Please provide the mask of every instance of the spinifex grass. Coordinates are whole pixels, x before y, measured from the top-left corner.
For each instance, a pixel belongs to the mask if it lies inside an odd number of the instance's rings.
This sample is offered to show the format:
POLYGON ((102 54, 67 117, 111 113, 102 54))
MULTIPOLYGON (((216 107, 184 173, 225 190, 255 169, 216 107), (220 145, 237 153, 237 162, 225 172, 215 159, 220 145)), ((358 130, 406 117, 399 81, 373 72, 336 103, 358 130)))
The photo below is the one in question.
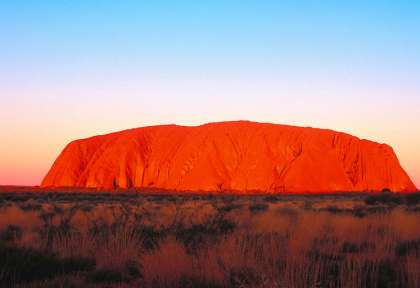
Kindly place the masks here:
POLYGON ((34 194, 13 197, 9 195, 2 197, 0 212, 0 282, 7 286, 38 287, 111 287, 318 287, 420 287, 420 215, 414 195, 397 200, 394 196, 382 199, 369 196, 366 200, 361 196, 319 197, 261 197, 257 196, 227 197, 141 195, 137 194, 113 196, 74 194, 72 198, 65 194, 49 196, 34 194))

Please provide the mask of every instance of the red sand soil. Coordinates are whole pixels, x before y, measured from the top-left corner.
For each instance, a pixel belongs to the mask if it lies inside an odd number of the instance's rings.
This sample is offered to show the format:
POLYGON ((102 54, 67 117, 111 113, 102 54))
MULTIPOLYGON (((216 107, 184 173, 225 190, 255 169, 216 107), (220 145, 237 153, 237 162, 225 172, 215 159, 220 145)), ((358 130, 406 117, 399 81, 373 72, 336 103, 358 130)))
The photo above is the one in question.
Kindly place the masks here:
POLYGON ((391 146, 360 139, 350 135, 330 130, 243 121, 229 122, 212 123, 194 127, 171 125, 144 127, 73 141, 63 150, 42 182, 41 187, 73 187, 106 189, 129 188, 156 188, 175 191, 236 191, 241 192, 254 191, 276 193, 322 193, 371 191, 375 192, 388 188, 395 192, 406 192, 418 190, 401 166, 391 146))

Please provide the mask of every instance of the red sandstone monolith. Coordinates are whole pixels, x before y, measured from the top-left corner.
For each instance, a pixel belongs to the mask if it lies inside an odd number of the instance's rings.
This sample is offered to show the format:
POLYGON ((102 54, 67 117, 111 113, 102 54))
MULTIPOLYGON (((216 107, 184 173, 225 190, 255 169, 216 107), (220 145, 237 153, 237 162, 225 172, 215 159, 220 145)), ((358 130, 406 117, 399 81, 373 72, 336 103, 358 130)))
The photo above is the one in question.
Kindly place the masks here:
POLYGON ((212 123, 194 127, 171 125, 143 127, 74 141, 68 144, 56 160, 42 183, 42 187, 94 187, 104 189, 127 188, 157 188, 178 191, 218 191, 280 193, 322 193, 368 191, 381 191, 384 187, 396 192, 416 191, 416 187, 402 168, 391 146, 360 139, 350 135, 330 130, 243 121, 229 122, 212 123))

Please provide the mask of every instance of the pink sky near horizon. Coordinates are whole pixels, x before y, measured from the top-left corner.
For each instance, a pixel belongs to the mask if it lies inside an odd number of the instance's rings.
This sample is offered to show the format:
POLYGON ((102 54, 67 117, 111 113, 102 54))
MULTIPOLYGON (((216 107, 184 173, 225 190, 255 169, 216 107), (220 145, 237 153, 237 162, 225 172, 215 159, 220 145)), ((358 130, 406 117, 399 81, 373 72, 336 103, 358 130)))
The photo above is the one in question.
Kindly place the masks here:
POLYGON ((159 124, 197 125, 213 121, 246 120, 331 129, 348 133, 358 137, 388 144, 393 147, 403 167, 411 177, 416 186, 420 188, 420 129, 418 125, 420 112, 419 90, 411 80, 384 73, 380 77, 365 79, 366 75, 348 76, 336 73, 333 77, 328 71, 321 70, 316 74, 295 68, 273 74, 262 71, 225 71, 209 70, 189 71, 182 67, 161 64, 146 75, 136 73, 135 69, 114 74, 105 69, 101 73, 83 70, 79 74, 63 75, 53 81, 50 77, 30 79, 0 88, 4 98, 0 107, 0 133, 4 136, 0 142, 0 185, 36 185, 40 183, 55 159, 68 142, 73 140, 130 128, 159 124), (380 79, 380 85, 375 84, 380 79))
MULTIPOLYGON (((30 125, 27 127, 14 127, 13 132, 6 136, 0 144, 0 157, 2 160, 0 163, 0 185, 39 185, 42 179, 48 171, 53 162, 67 143, 72 140, 134 127, 151 125, 156 124, 164 124, 173 123, 173 121, 162 121, 148 122, 146 120, 130 123, 128 119, 119 124, 114 124, 108 123, 110 128, 106 130, 107 124, 97 123, 98 119, 90 119, 94 123, 91 127, 87 127, 81 123, 74 123, 61 131, 60 125, 60 121, 53 127, 46 127, 41 124, 43 123, 30 125)), ((330 128, 352 134, 359 137, 389 144, 393 147, 403 167, 409 175, 417 187, 420 187, 420 170, 418 164, 420 160, 419 145, 419 140, 411 137, 406 130, 407 134, 402 134, 406 131, 397 132, 393 133, 386 130, 376 130, 373 128, 351 128, 345 129, 344 125, 340 128, 323 126, 319 128, 330 128)), ((250 119, 265 122, 272 122, 284 124, 292 124, 306 126, 317 126, 309 123, 276 121, 273 119, 250 119)), ((184 121, 178 122, 175 124, 194 125, 212 121, 212 119, 207 120, 203 119, 203 121, 194 121, 188 122, 184 121)), ((233 118, 229 119, 222 118, 213 120, 237 120, 233 118)))

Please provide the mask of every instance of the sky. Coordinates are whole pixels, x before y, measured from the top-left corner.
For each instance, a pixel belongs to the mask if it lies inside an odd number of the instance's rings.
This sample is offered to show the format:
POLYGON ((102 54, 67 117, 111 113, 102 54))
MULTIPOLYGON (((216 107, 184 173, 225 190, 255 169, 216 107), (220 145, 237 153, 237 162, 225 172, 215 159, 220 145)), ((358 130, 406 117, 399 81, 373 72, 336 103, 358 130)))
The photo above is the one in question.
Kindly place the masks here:
POLYGON ((415 184, 420 188, 420 1, 328 1, 257 1, 243 0, 233 1, 97 1, 87 0, 57 1, 3 0, 0 6, 0 185, 38 185, 65 145, 72 140, 129 128, 159 124, 196 125, 214 121, 247 120, 333 129, 391 145, 415 184))

